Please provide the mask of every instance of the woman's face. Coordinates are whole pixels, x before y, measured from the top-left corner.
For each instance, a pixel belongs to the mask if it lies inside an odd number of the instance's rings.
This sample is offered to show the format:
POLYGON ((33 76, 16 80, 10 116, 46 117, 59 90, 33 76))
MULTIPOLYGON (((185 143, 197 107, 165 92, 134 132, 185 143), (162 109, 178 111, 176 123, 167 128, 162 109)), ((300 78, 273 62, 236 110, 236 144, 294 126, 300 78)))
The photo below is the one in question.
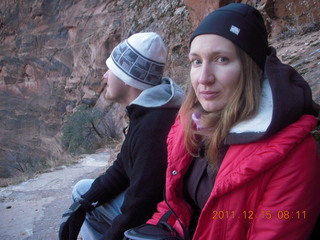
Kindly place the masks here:
POLYGON ((234 44, 229 40, 220 36, 212 34, 207 34, 195 37, 191 44, 189 56, 191 64, 190 76, 192 85, 198 100, 205 111, 210 112, 218 111, 224 108, 233 95, 239 82, 241 73, 241 63, 234 44))

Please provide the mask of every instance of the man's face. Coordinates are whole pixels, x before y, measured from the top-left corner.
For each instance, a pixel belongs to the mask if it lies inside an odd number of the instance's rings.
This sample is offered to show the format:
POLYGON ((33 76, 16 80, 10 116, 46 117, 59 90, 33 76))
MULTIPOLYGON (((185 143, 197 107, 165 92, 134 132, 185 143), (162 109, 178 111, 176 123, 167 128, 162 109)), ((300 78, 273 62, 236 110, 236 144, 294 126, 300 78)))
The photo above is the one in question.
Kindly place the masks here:
POLYGON ((128 86, 114 74, 109 70, 103 75, 103 83, 107 85, 106 86, 104 92, 104 98, 108 101, 116 102, 121 103, 125 100, 126 100, 127 92, 127 88, 128 86))

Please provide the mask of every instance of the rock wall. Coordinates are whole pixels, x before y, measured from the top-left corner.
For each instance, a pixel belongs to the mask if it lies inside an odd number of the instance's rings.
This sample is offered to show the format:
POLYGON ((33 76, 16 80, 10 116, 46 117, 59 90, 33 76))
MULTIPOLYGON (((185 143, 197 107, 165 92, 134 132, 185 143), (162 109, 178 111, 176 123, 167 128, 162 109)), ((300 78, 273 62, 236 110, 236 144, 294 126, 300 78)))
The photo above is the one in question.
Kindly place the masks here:
MULTIPOLYGON (((262 11, 269 29, 270 37, 274 37, 287 30, 296 30, 309 25, 319 25, 319 0, 302 1, 262 0, 233 1, 219 0, 212 1, 206 0, 90 0, 36 0, 32 1, 10 0, 1 0, 0 5, 0 139, 0 178, 5 179, 22 177, 39 170, 63 164, 69 161, 69 156, 64 152, 61 142, 61 129, 65 115, 73 112, 78 104, 87 104, 94 106, 100 94, 100 81, 106 69, 105 60, 115 45, 135 32, 144 31, 156 31, 163 37, 168 47, 168 62, 165 75, 171 77, 182 86, 188 77, 188 39, 192 31, 202 18, 211 11, 230 2, 241 2, 253 5, 262 11)), ((320 85, 315 85, 316 92, 320 85)))

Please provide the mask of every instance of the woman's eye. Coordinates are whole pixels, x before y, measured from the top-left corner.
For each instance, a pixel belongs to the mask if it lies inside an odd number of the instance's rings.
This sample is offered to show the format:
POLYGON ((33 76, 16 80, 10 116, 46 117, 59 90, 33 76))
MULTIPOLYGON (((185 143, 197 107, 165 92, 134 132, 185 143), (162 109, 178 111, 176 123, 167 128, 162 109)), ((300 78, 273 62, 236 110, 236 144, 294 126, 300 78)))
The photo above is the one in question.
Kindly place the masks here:
POLYGON ((224 63, 228 61, 228 58, 224 57, 219 57, 218 59, 217 57, 217 62, 222 63, 224 63))

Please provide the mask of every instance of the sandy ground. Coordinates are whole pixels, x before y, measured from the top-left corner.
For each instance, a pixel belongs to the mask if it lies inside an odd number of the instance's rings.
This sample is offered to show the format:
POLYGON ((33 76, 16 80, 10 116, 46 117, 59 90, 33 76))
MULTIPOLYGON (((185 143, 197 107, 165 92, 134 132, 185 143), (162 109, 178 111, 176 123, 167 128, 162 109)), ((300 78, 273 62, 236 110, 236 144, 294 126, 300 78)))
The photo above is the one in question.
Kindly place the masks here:
POLYGON ((110 155, 107 151, 90 155, 80 159, 79 163, 69 166, 62 167, 61 169, 50 172, 44 173, 34 178, 20 184, 6 187, 0 189, 0 240, 53 240, 58 239, 58 231, 62 213, 68 208, 71 203, 71 192, 74 185, 78 180, 86 178, 94 178, 104 171, 105 167, 110 159, 110 155))

